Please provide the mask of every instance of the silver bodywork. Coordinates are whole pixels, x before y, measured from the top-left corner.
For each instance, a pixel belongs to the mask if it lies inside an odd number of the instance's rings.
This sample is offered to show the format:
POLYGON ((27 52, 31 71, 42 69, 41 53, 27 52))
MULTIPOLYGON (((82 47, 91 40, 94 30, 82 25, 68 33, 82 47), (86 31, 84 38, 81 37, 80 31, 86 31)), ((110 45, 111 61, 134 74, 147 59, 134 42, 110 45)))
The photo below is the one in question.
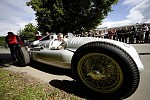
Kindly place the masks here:
POLYGON ((130 55, 132 57, 136 64, 139 70, 139 72, 142 72, 144 69, 144 67, 135 48, 128 44, 113 40, 108 39, 104 39, 91 37, 77 37, 71 36, 66 40, 67 44, 67 46, 65 50, 51 50, 51 45, 54 40, 56 37, 56 35, 50 35, 49 38, 49 40, 41 40, 43 39, 33 42, 32 46, 33 45, 35 45, 31 50, 31 58, 36 61, 51 65, 62 68, 71 68, 71 63, 72 57, 74 54, 74 53, 78 48, 87 43, 96 41, 105 42, 112 44, 120 48, 130 55))

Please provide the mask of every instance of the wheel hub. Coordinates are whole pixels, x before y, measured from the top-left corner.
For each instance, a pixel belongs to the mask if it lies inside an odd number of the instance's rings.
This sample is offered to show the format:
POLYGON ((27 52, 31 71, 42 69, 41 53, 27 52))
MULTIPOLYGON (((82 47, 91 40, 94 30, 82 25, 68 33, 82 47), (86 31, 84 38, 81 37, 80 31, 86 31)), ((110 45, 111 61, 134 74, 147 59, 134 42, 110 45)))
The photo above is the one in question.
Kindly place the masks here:
POLYGON ((92 71, 86 75, 89 76, 93 79, 96 80, 100 80, 105 77, 107 76, 103 75, 98 71, 92 71))

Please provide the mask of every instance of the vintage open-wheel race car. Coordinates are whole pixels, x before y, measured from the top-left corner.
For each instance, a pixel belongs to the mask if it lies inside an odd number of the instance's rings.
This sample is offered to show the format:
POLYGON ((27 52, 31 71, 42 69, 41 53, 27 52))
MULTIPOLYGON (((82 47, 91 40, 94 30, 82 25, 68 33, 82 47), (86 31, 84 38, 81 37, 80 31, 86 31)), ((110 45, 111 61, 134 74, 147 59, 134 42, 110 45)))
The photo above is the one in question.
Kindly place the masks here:
POLYGON ((69 36, 66 41, 67 45, 65 49, 57 50, 53 50, 52 51, 51 46, 53 42, 56 38, 56 35, 50 35, 46 36, 39 40, 33 42, 29 52, 23 47, 19 49, 18 57, 21 65, 25 66, 26 65, 30 63, 30 58, 35 61, 58 67, 63 68, 71 69, 73 77, 74 81, 75 80, 91 91, 91 93, 96 95, 97 96, 109 98, 119 98, 123 99, 128 97, 132 95, 136 90, 138 87, 140 80, 140 74, 144 69, 144 67, 137 52, 134 47, 128 44, 113 40, 90 37, 76 37, 71 34, 67 35, 69 36))

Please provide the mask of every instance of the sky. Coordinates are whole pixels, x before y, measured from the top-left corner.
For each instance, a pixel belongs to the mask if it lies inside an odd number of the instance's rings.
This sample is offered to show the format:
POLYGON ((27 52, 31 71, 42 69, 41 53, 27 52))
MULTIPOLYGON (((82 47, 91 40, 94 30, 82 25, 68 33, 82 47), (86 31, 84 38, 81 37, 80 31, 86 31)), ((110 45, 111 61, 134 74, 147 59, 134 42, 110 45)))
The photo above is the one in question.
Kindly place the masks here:
MULTIPOLYGON (((127 25, 139 23, 150 23, 150 10, 149 12, 150 6, 150 0, 119 0, 119 2, 111 7, 113 11, 108 13, 108 16, 102 21, 102 25, 99 25, 98 28, 106 27, 111 28, 109 27, 114 27, 127 25)), ((11 31, 15 33, 16 35, 19 30, 24 28, 26 24, 33 23, 33 25, 36 25, 37 23, 35 19, 35 13, 30 6, 26 6, 26 2, 31 1, 29 0, 1 0, 0 3, 0 36, 6 36, 8 31, 11 31)))
POLYGON ((107 28, 121 26, 128 25, 132 25, 138 23, 150 23, 150 0, 119 0, 119 1, 116 5, 112 6, 112 9, 113 11, 109 13, 107 17, 103 20, 102 25, 99 25, 98 28, 107 27, 107 28))
POLYGON ((19 30, 24 28, 26 24, 33 23, 33 25, 36 25, 35 17, 35 13, 32 9, 31 7, 27 6, 26 7, 26 2, 31 1, 29 0, 0 0, 0 36, 4 36, 7 35, 7 32, 10 31, 14 32, 16 35, 19 30))

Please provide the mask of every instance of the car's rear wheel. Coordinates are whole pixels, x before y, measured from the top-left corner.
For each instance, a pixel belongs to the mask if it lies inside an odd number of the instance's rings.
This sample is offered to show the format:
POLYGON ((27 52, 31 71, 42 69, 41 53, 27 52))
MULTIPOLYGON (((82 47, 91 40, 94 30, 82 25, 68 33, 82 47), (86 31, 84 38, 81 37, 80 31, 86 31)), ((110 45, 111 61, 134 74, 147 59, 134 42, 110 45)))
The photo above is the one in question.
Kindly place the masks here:
POLYGON ((23 46, 23 47, 18 46, 16 50, 16 54, 18 62, 19 65, 24 66, 28 65, 30 62, 30 57, 27 49, 25 49, 27 48, 23 46))
POLYGON ((72 70, 75 80, 76 80, 81 83, 89 89, 93 91, 90 93, 94 93, 93 92, 101 97, 127 98, 128 97, 134 93, 137 88, 139 84, 139 80, 140 78, 138 69, 135 63, 132 59, 125 51, 114 45, 108 43, 102 42, 91 42, 80 47, 75 53, 72 59, 71 66, 72 66, 72 70))

